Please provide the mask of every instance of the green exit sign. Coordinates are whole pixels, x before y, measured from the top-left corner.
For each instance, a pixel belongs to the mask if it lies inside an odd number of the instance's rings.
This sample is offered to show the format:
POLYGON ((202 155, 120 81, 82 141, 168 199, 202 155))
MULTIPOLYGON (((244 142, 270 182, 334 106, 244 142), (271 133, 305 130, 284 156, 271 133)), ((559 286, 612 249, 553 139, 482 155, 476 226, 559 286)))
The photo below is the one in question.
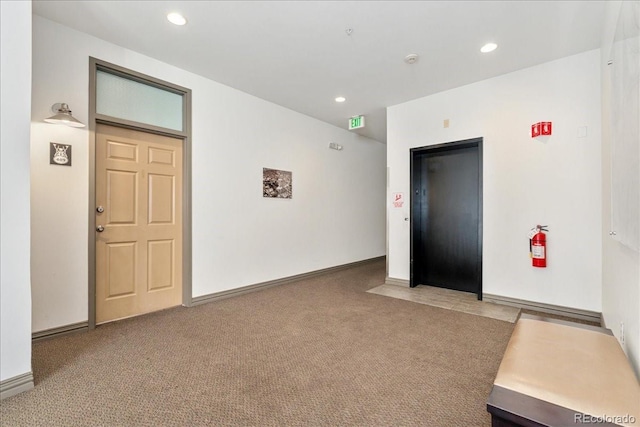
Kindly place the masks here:
POLYGON ((357 129, 366 127, 365 126, 365 117, 362 115, 358 116, 350 117, 349 122, 349 130, 357 129))

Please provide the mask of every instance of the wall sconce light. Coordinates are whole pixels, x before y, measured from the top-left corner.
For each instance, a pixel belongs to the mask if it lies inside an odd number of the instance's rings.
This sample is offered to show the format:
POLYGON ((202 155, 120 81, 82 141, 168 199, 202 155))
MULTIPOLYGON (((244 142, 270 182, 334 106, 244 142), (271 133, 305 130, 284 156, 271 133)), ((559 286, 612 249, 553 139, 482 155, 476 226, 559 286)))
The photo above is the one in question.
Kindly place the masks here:
POLYGON ((72 112, 69 108, 68 104, 64 103, 57 103, 52 105, 52 111, 57 113, 55 115, 45 119, 44 121, 48 123, 57 124, 61 124, 72 127, 86 127, 83 123, 74 118, 71 114, 72 112))

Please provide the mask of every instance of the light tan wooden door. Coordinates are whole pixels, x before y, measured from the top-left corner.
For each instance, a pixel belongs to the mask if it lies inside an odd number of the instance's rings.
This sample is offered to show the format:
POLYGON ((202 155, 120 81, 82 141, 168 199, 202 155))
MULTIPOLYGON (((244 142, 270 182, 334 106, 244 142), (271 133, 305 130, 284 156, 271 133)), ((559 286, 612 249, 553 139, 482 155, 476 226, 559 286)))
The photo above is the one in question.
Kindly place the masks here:
POLYGON ((104 125, 97 125, 96 132, 96 322, 98 324, 163 309, 182 304, 182 140, 178 139, 104 125))

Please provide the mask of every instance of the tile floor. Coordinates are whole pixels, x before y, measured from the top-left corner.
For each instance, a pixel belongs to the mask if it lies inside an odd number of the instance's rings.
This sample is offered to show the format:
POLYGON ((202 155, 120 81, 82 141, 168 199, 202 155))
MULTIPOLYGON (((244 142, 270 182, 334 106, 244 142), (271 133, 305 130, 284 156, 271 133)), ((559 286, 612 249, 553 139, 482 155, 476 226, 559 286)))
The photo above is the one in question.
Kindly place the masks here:
POLYGON ((519 308, 496 304, 477 300, 477 296, 474 294, 435 287, 420 285, 414 288, 405 287, 396 285, 385 284, 368 290, 367 292, 433 306, 462 312, 496 319, 513 323, 517 320, 520 312, 519 308))

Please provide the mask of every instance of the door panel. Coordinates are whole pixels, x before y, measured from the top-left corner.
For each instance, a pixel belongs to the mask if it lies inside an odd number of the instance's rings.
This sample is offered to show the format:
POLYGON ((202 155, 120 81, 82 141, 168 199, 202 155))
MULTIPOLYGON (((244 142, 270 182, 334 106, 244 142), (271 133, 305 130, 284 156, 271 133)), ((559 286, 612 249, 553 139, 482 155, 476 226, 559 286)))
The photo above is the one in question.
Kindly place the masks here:
POLYGON ((106 270, 108 287, 107 298, 112 298, 135 294, 136 288, 136 251, 137 242, 123 242, 121 243, 111 243, 106 245, 107 266, 106 270))
POLYGON ((107 151, 107 158, 113 160, 126 160, 130 161, 137 162, 138 145, 134 144, 128 144, 121 142, 109 140, 107 143, 108 144, 107 151))
POLYGON ((174 220, 174 207, 175 191, 174 177, 165 175, 149 174, 148 179, 149 209, 148 224, 172 224, 174 220))
POLYGON ((106 187, 107 191, 106 198, 107 223, 110 225, 119 224, 128 224, 135 225, 137 217, 138 197, 138 176, 137 172, 116 170, 106 170, 107 178, 106 187))
POLYGON ((174 240, 165 240, 161 241, 148 241, 148 291, 172 287, 174 285, 173 280, 173 273, 175 257, 174 252, 174 240))
POLYGON ((102 323, 179 305, 182 301, 182 141, 178 139, 98 124, 96 131, 96 204, 105 208, 103 213, 96 212, 96 225, 105 227, 103 232, 96 232, 96 323, 102 323))
POLYGON ((174 157, 174 153, 172 150, 168 150, 151 147, 149 147, 148 157, 149 159, 149 164, 155 164, 171 166, 175 165, 174 157))
POLYGON ((460 148, 414 154, 413 165, 413 184, 414 188, 413 215, 413 285, 421 284, 435 286, 476 293, 480 292, 481 277, 480 234, 480 167, 478 146, 460 148))

